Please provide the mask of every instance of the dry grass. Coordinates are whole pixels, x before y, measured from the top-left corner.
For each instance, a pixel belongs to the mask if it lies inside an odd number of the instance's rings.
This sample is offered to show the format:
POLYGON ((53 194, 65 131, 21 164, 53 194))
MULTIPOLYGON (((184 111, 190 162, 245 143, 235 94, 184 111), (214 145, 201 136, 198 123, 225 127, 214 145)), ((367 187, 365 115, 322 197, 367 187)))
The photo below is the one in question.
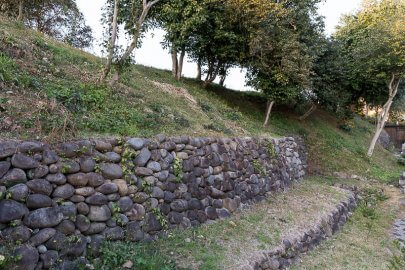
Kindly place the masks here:
POLYGON ((358 270, 362 269, 366 270, 379 270, 388 269, 388 264, 394 253, 397 252, 393 246, 390 232, 393 222, 400 213, 398 202, 400 197, 398 189, 386 186, 385 191, 390 196, 389 200, 382 202, 376 210, 377 214, 377 218, 373 220, 367 219, 357 210, 342 231, 342 232, 323 242, 319 247, 302 257, 301 261, 291 268, 293 270, 313 270, 317 269, 328 270, 358 270))

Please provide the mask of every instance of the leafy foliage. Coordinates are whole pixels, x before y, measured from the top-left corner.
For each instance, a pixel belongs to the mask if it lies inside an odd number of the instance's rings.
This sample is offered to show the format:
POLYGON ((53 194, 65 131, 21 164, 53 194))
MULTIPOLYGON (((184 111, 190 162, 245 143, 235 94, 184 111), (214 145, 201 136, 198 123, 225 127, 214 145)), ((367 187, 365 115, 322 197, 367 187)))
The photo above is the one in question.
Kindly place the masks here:
MULTIPOLYGON (((91 28, 85 24, 85 20, 83 15, 79 10, 75 1, 73 0, 35 0, 31 1, 23 1, 23 20, 26 25, 39 31, 78 48, 82 48, 89 47, 93 40, 91 28)), ((0 0, 1 10, 10 16, 17 17, 18 13, 18 1, 0 0)))

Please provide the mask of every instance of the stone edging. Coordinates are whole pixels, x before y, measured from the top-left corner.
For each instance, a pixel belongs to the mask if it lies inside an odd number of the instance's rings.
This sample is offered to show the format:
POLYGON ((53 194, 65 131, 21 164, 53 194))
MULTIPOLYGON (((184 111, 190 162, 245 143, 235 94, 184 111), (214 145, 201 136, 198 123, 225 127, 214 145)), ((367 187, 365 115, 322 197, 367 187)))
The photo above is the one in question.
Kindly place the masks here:
POLYGON ((315 225, 297 237, 292 239, 283 239, 280 245, 271 250, 263 252, 262 257, 259 261, 252 262, 249 266, 243 269, 250 270, 268 270, 285 269, 297 260, 299 256, 313 249, 325 240, 338 232, 345 224, 355 208, 356 208, 358 199, 357 194, 349 191, 349 197, 337 204, 334 210, 326 216, 322 218, 321 222, 315 225))

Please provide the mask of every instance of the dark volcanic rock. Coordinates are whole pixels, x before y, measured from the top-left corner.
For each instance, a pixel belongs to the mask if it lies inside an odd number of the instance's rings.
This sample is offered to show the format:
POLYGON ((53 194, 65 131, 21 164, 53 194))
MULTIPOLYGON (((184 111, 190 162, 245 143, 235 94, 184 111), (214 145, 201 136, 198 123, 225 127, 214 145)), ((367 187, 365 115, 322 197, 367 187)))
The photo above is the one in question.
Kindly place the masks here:
POLYGON ((2 141, 4 142, 0 142, 0 158, 5 158, 10 156, 16 153, 19 143, 14 141, 2 141))
POLYGON ((95 173, 88 173, 87 175, 88 181, 88 185, 92 187, 97 187, 103 184, 104 183, 104 179, 101 174, 95 173))
POLYGON ((43 267, 46 269, 49 269, 56 264, 58 259, 59 259, 59 255, 57 251, 53 250, 47 250, 45 253, 41 254, 40 253, 40 258, 43 263, 43 267))
POLYGON ((22 204, 15 201, 6 199, 7 200, 1 200, 0 203, 0 223, 7 223, 14 220, 19 220, 27 214, 28 214, 28 210, 26 206, 22 204))
POLYGON ((49 173, 49 169, 48 166, 45 165, 41 165, 36 168, 32 170, 30 170, 29 174, 30 178, 34 179, 38 179, 44 177, 49 173))
POLYGON ((0 179, 7 173, 10 168, 11 164, 10 162, 6 161, 0 161, 0 179))
POLYGON ((20 257, 20 259, 16 261, 13 269, 24 270, 34 270, 39 259, 39 254, 36 248, 30 245, 25 244, 25 245, 20 246, 15 250, 14 255, 20 257))
POLYGON ((158 231, 162 230, 162 226, 155 215, 156 214, 150 213, 149 212, 146 216, 145 221, 145 225, 144 223, 143 228, 145 232, 158 231))
POLYGON ((30 239, 31 235, 31 231, 26 226, 20 225, 22 226, 13 227, 9 227, 3 230, 2 235, 8 240, 13 242, 17 242, 24 243, 30 239))
POLYGON ((68 183, 69 183, 75 187, 83 187, 87 185, 88 181, 87 175, 84 173, 75 173, 77 174, 72 174, 68 175, 67 179, 68 183))
POLYGON ((142 148, 142 149, 138 155, 135 159, 134 163, 138 166, 140 167, 144 167, 147 163, 151 157, 151 153, 148 148, 144 147, 146 148, 142 148))
POLYGON ((25 169, 30 169, 37 168, 39 165, 38 161, 28 156, 21 153, 18 153, 14 154, 11 160, 12 165, 16 168, 25 169))
POLYGON ((61 173, 58 173, 54 174, 49 174, 46 178, 47 181, 54 184, 61 185, 65 184, 67 180, 65 175, 61 173))
POLYGON ((172 210, 178 212, 182 212, 188 209, 188 202, 186 200, 178 199, 174 201, 170 204, 170 206, 172 210))
POLYGON ((36 209, 40 208, 51 207, 53 203, 52 199, 49 197, 45 195, 41 194, 30 194, 27 199, 26 204, 29 209, 36 209))
POLYGON ((11 187, 8 191, 11 196, 11 199, 18 201, 23 202, 25 201, 28 195, 29 191, 27 185, 23 184, 18 184, 16 185, 11 187))
POLYGON ((24 222, 28 227, 33 228, 48 228, 53 227, 57 225, 61 222, 63 218, 63 214, 60 212, 58 207, 52 207, 48 208, 42 208, 35 210, 31 212, 25 217, 24 222))
POLYGON ((18 168, 14 168, 14 169, 8 171, 0 180, 0 185, 4 185, 8 187, 21 183, 24 183, 28 180, 24 171, 18 168))
POLYGON ((115 183, 109 182, 108 182, 96 188, 96 191, 101 193, 104 194, 110 194, 118 192, 118 187, 115 183))
POLYGON ((67 199, 74 195, 75 191, 74 187, 73 186, 69 184, 64 184, 66 185, 59 186, 55 189, 52 195, 54 198, 58 198, 67 199))
POLYGON ((103 234, 106 239, 111 240, 120 240, 124 239, 124 230, 120 227, 115 227, 113 228, 109 228, 105 230, 103 234))
POLYGON ((68 220, 63 220, 60 224, 56 226, 56 230, 66 235, 70 235, 74 233, 75 231, 75 225, 72 221, 68 220))
POLYGON ((94 171, 96 164, 96 163, 93 158, 89 157, 82 157, 80 160, 79 164, 80 164, 81 171, 87 173, 94 171))
POLYGON ((146 140, 139 138, 132 138, 127 141, 127 142, 130 146, 136 150, 139 150, 143 148, 146 142, 146 140))
POLYGON ((59 160, 59 157, 55 151, 51 150, 45 150, 43 153, 43 158, 42 162, 47 165, 55 163, 59 160))
POLYGON ((100 164, 100 169, 102 173, 102 174, 105 178, 113 180, 122 178, 123 174, 122 168, 119 165, 110 163, 104 163, 100 164))
POLYGON ((110 217, 111 219, 111 212, 108 206, 104 205, 102 206, 90 206, 90 211, 88 215, 88 218, 92 221, 100 222, 103 221, 107 221, 110 217))
POLYGON ((37 246, 46 242, 47 241, 56 234, 56 230, 52 228, 44 228, 46 229, 41 229, 38 233, 32 236, 29 241, 33 246, 37 246))
POLYGON ((30 189, 32 193, 36 193, 45 195, 50 196, 52 192, 53 189, 51 184, 46 180, 42 179, 33 179, 35 180, 28 181, 27 184, 28 188, 30 189))
POLYGON ((108 203, 108 197, 103 194, 98 192, 86 198, 85 202, 91 205, 104 205, 108 203))

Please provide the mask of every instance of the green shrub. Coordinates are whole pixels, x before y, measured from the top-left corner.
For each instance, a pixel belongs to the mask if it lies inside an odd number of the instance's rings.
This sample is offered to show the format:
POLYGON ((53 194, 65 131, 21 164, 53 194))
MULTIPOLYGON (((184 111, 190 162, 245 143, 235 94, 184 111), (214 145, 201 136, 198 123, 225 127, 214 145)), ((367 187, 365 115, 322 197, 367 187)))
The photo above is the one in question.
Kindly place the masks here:
POLYGON ((10 58, 4 54, 0 52, 0 82, 10 82, 15 81, 16 73, 17 69, 14 61, 10 58))
POLYGON ((137 244, 129 242, 104 241, 100 249, 100 256, 92 262, 95 268, 95 269, 108 270, 115 270, 122 269, 123 264, 130 260, 133 264, 133 269, 142 270, 154 270, 158 269, 163 270, 169 270, 176 269, 174 262, 162 254, 151 245, 143 244, 137 244))

